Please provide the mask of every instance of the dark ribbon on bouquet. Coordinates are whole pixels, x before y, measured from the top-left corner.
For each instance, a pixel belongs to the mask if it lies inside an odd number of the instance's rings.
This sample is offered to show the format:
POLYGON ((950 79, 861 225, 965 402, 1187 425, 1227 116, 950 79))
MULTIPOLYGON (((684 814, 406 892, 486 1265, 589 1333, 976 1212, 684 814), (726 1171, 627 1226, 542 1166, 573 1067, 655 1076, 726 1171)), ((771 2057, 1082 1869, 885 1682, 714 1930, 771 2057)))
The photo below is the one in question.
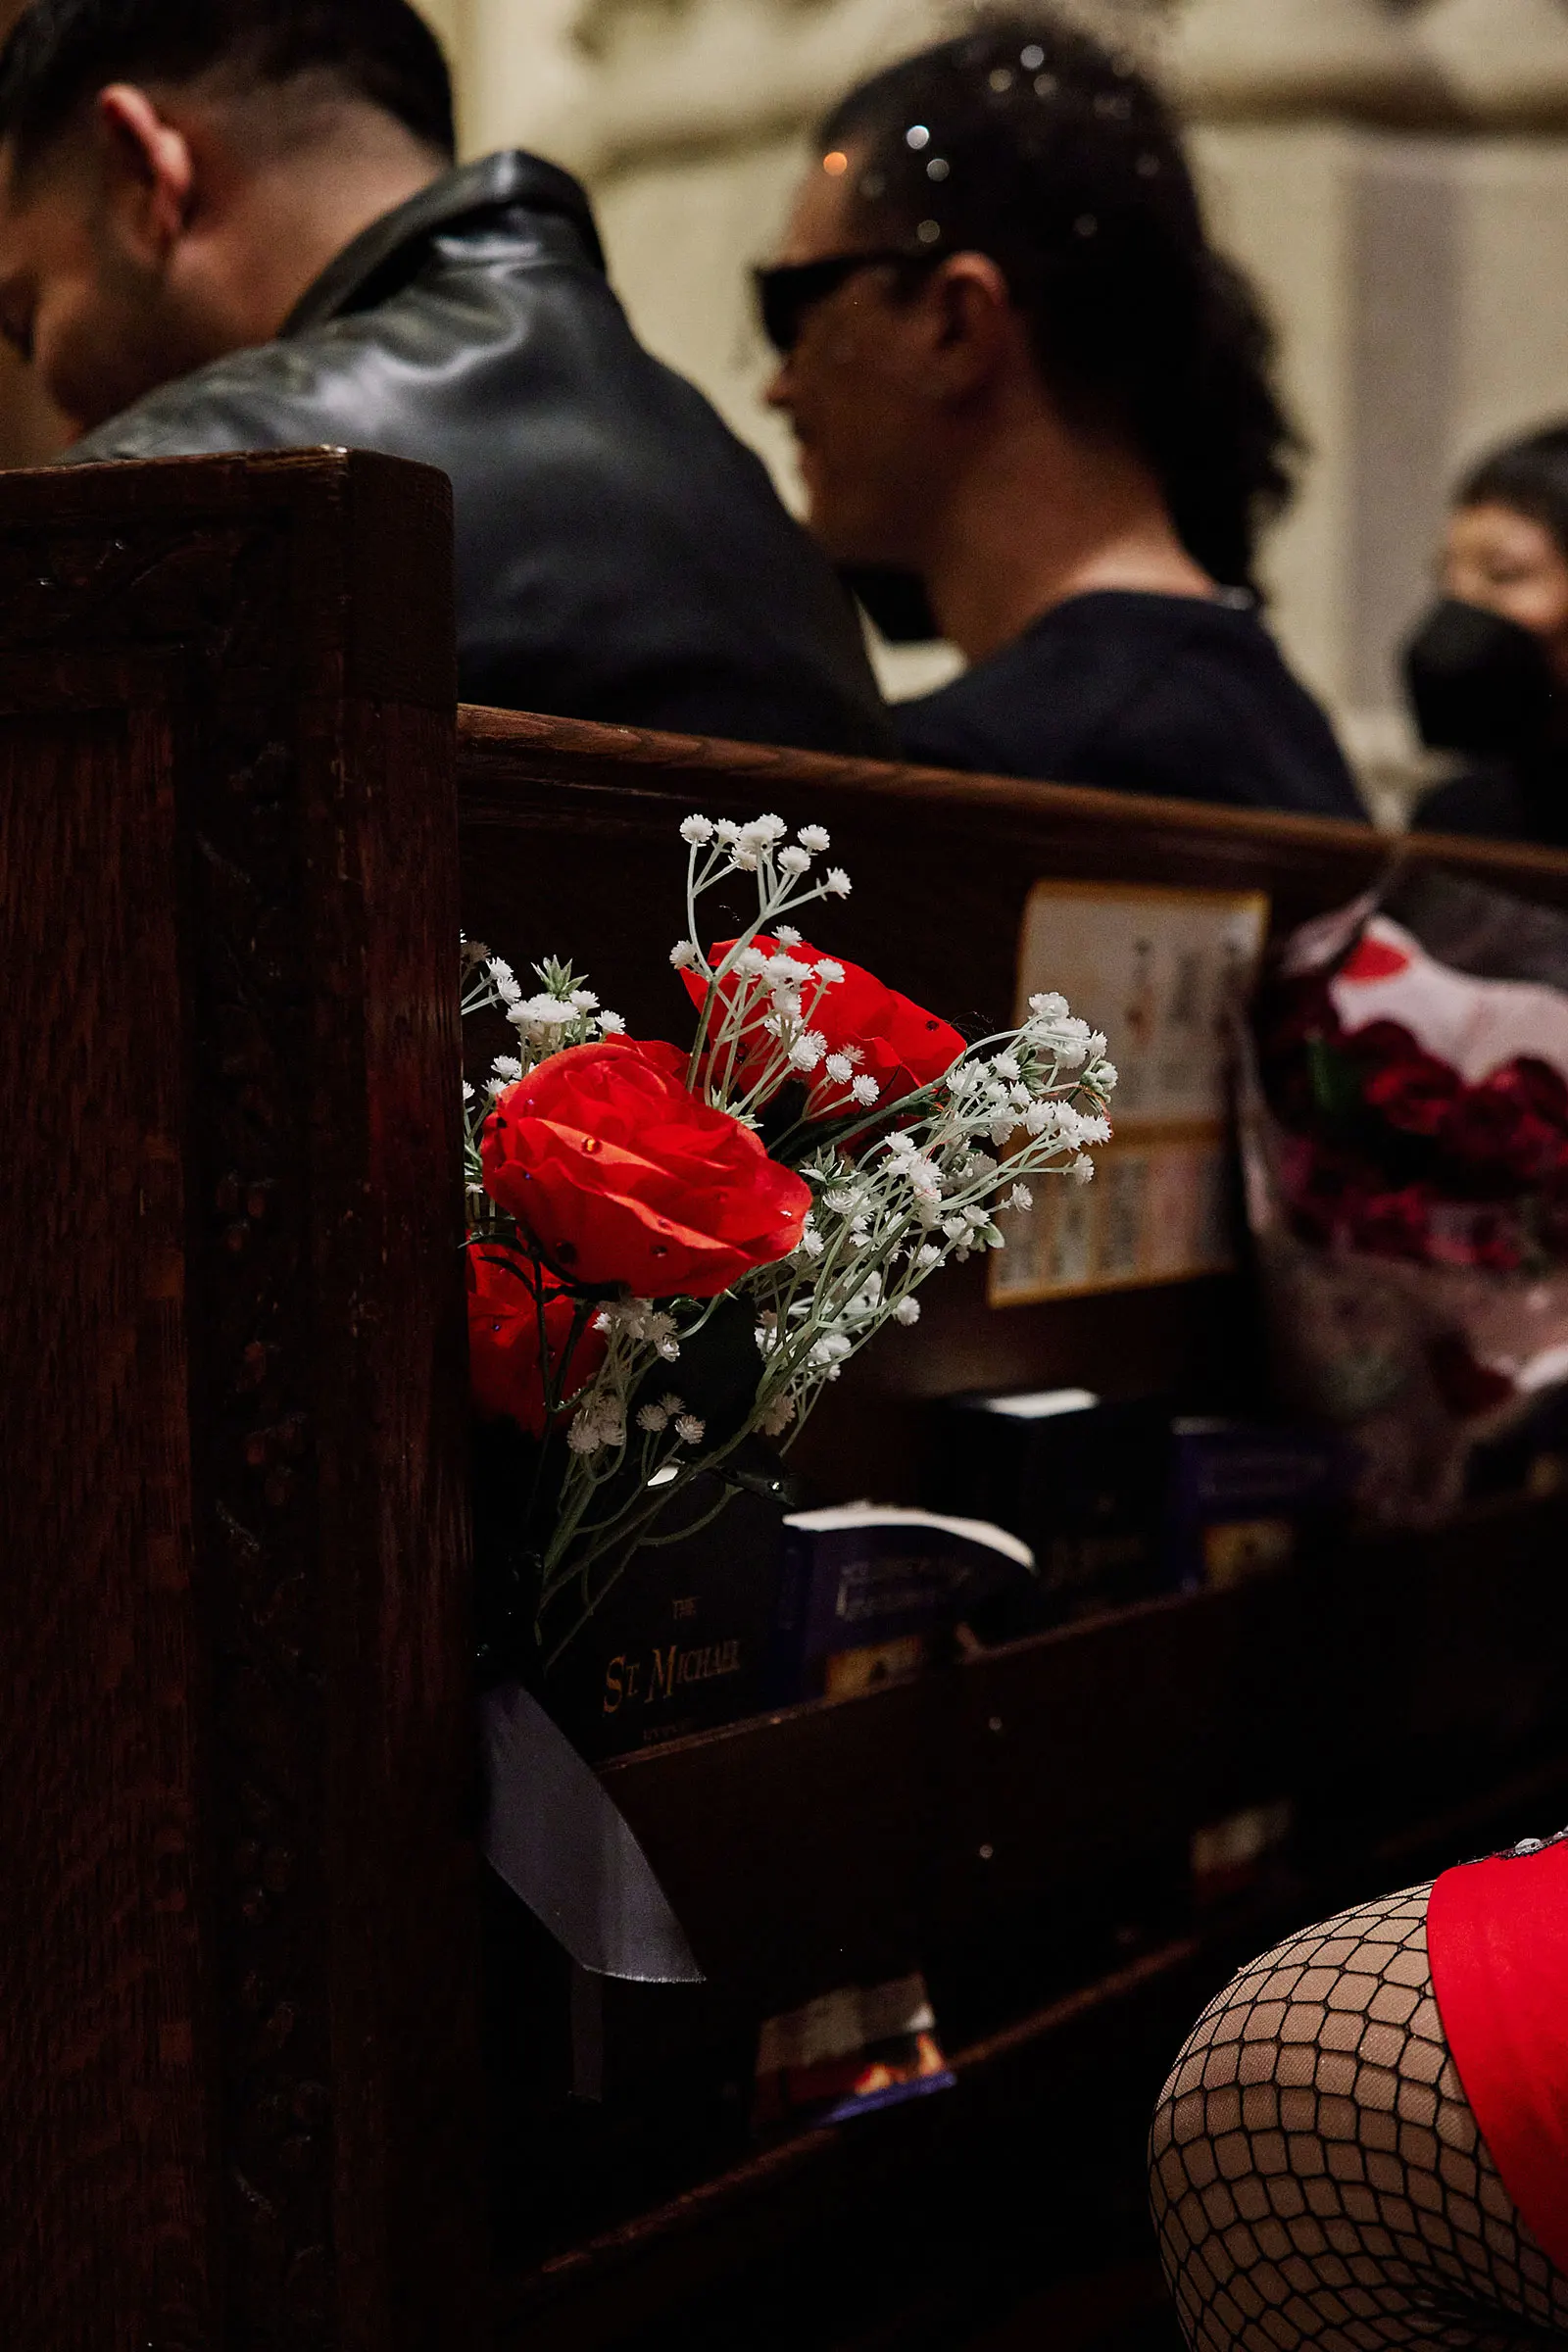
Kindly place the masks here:
POLYGON ((490 1794, 484 1849, 489 1864, 581 1968, 600 1976, 656 1984, 695 1984, 705 1982, 689 1942, 635 1836, 595 1773, 541 1706, 516 1681, 485 1692, 479 1703, 490 1794))

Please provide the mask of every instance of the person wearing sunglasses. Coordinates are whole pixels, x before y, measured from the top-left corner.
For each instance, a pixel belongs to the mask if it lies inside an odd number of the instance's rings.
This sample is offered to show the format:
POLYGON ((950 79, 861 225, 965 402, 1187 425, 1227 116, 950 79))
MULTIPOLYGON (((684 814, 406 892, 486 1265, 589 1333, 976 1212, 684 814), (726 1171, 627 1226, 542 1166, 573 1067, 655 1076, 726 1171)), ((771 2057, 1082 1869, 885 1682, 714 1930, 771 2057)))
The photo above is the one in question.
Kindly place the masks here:
POLYGON ((1293 438, 1269 380, 1270 337, 1250 288, 1208 243, 1189 168, 1165 101, 1129 61, 1046 10, 990 17, 978 30, 909 58, 857 88, 827 119, 775 266, 758 273, 761 319, 781 361, 767 397, 794 424, 814 535, 844 570, 901 588, 906 633, 943 634, 968 659, 964 675, 895 711, 906 755, 929 764, 1359 819, 1361 803, 1326 717, 1286 666, 1260 618, 1252 575, 1258 529, 1287 500, 1293 438))

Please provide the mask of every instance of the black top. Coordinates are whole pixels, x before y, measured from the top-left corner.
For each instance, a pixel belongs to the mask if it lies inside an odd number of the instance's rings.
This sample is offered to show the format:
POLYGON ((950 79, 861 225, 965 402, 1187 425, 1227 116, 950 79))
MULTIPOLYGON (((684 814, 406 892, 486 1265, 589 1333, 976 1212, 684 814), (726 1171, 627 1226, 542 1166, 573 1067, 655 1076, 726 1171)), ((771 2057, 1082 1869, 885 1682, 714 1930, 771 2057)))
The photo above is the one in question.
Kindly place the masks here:
POLYGON ((1537 760, 1477 760, 1469 770, 1430 790, 1418 805, 1411 819, 1413 829, 1525 841, 1558 849, 1568 846, 1568 755, 1547 751, 1537 760))
POLYGON ((933 764, 1123 791, 1365 820, 1356 787, 1324 713, 1289 670, 1250 604, 1136 592, 1099 591, 1072 598, 1042 615, 1013 643, 936 693, 897 707, 894 716, 906 757, 933 764))
POLYGON ((591 212, 576 182, 550 164, 512 152, 452 172, 367 229, 322 272, 272 344, 231 355, 154 393, 75 446, 74 462, 331 444, 368 448, 444 468, 455 489, 460 681, 466 699, 507 707, 812 748, 891 755, 894 744, 847 596, 778 500, 765 471, 695 389, 641 349, 607 282, 591 212))

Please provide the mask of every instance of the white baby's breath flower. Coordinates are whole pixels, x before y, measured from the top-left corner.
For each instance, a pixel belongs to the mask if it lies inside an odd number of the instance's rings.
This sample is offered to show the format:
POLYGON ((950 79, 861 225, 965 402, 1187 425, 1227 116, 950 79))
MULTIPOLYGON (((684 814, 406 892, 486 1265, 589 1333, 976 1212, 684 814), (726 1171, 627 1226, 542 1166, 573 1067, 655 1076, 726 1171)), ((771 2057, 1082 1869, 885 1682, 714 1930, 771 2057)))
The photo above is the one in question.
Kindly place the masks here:
POLYGON ((916 1267, 923 1270, 928 1270, 940 1264, 943 1256, 943 1251, 939 1245, 927 1242, 916 1250, 913 1261, 916 1267))
POLYGON ((1073 1162, 1070 1171, 1073 1178, 1079 1185, 1085 1185, 1093 1181, 1095 1173, 1095 1162, 1086 1154, 1082 1154, 1073 1162))
POLYGON ((823 854, 830 848, 830 834, 821 825, 811 824, 800 828, 797 837, 802 846, 814 856, 823 854))
POLYGON ((680 836, 689 846, 696 847, 704 846, 713 838, 714 826, 711 820, 700 814, 695 814, 685 818, 680 827, 680 836))
POLYGON ((1037 1018, 1047 1021, 1057 1021, 1068 1013, 1069 1007, 1066 998, 1055 992, 1049 992, 1032 995, 1029 1000, 1029 1009, 1037 1018))
POLYGON ((920 1320, 921 1310, 919 1301, 910 1296, 900 1300, 893 1310, 894 1319, 903 1325, 911 1326, 920 1320))
POLYGON ((497 1054, 492 1060, 492 1070, 495 1075, 509 1082, 515 1082, 522 1077, 522 1062, 514 1056, 504 1054, 497 1054))
POLYGON ((672 1332, 659 1338, 656 1344, 658 1353, 662 1359, 670 1362, 678 1360, 682 1349, 678 1340, 672 1332))
POLYGON ((802 934, 792 926, 781 924, 775 926, 773 936, 780 946, 787 948, 802 945, 802 934))
POLYGON ((796 1039, 790 1050, 789 1059, 793 1067, 807 1073, 813 1071, 819 1065, 826 1052, 826 1041, 818 1032, 807 1031, 796 1039))
POLYGON ((813 1228, 808 1227, 803 1233, 800 1247, 807 1256, 812 1258, 820 1257, 825 1251, 826 1244, 822 1235, 813 1228))
POLYGON ((463 1099, 465 1103, 471 1102, 475 1098, 475 1090, 469 1082, 463 1081, 463 1099))
POLYGON ((699 960, 699 952, 695 943, 689 940, 683 940, 676 943, 669 952, 669 962, 676 971, 689 968, 699 960))
POLYGON ((673 1394, 666 1394, 660 1401, 660 1405, 667 1417, 674 1418, 685 1412, 684 1399, 673 1394))
POLYGON ((875 1104, 880 1097, 881 1089, 877 1081, 868 1074, 860 1074, 854 1078, 851 1089, 855 1101, 861 1105, 868 1107, 875 1104))
POLYGON ((694 1446, 702 1443, 706 1433, 706 1423, 700 1418, 691 1414, 681 1414, 675 1421, 675 1433, 683 1444, 694 1446))
POLYGON ((521 1008, 532 1022, 548 1030, 569 1025, 577 1016, 571 1004, 547 993, 541 993, 529 999, 521 1008))
POLYGON ((834 867, 829 869, 824 886, 827 895, 846 899, 852 893, 853 885, 847 872, 842 867, 834 867))
POLYGON ((961 1214, 953 1214, 942 1221, 942 1230, 949 1240, 957 1243, 962 1243, 968 1238, 969 1226, 967 1218, 961 1214))
POLYGON ((835 1214, 850 1216, 859 1206, 860 1195, 858 1188, 841 1188, 828 1192, 824 1197, 824 1205, 835 1214))
POLYGON ((811 976, 811 967, 786 956, 776 956, 767 961, 765 968, 769 979, 775 988, 800 989, 811 976))
POLYGON ((1113 1092, 1118 1083, 1118 1073, 1115 1065, 1102 1057, 1090 1073, 1098 1092, 1106 1093, 1113 1092))
POLYGON ((661 1434, 668 1427, 668 1416, 660 1406, 651 1404, 640 1408, 637 1417, 638 1426, 647 1433, 653 1435, 661 1434))
POLYGON ((602 1034, 607 1037, 625 1035, 626 1025, 624 1018, 616 1012, 611 1010, 601 1011, 598 1017, 598 1025, 602 1034))
POLYGON ((1034 1207, 1034 1196, 1030 1189, 1022 1183, 1015 1183, 1012 1187, 1005 1203, 1006 1208, 1025 1213, 1034 1207))
POLYGON ((507 1090, 505 1081, 493 1076, 487 1083, 486 1090, 487 1099, 493 1102, 498 1102, 507 1090))
POLYGON ((819 957, 814 968, 816 979, 824 986, 836 986, 845 980, 845 966, 835 958, 819 957))
POLYGON ((849 1085, 854 1075, 854 1065, 846 1054, 840 1052, 828 1054, 825 1064, 825 1071, 828 1078, 841 1087, 849 1085))
POLYGON ((738 976, 748 979, 760 978, 768 971, 769 957, 760 949, 753 945, 745 949, 737 956, 732 968, 738 976))
POLYGON ((600 1450, 606 1442, 596 1417, 585 1410, 574 1418, 565 1434, 569 1450, 581 1455, 588 1455, 600 1450))
POLYGON ((760 1424, 761 1434, 770 1438, 781 1436, 797 1417, 797 1407, 792 1397, 785 1396, 775 1401, 764 1414, 760 1424))
POLYGON ((798 878, 808 870, 811 862, 810 854, 803 848, 789 845, 779 853, 777 861, 781 871, 793 878, 798 878))
POLYGON ((1103 1033, 1094 1032, 1087 1039, 1088 1057, 1092 1060, 1098 1060, 1103 1057, 1107 1049, 1107 1040, 1103 1033))
POLYGON ((571 991, 567 1000, 574 1010, 580 1014, 584 1014, 595 1011, 600 1004, 596 992, 585 988, 579 988, 571 991))
POLYGON ((729 846, 735 842, 740 832, 740 826, 732 819, 722 818, 714 821, 713 828, 713 837, 720 845, 729 846))
POLYGON ((1016 1126, 1016 1116, 1009 1107, 992 1120, 988 1130, 991 1142, 1000 1149, 1007 1144, 1016 1126))
POLYGON ((1021 1074, 1020 1065, 1015 1055, 1010 1052, 1004 1052, 995 1056, 992 1063, 992 1069, 996 1077, 1009 1084, 1017 1081, 1021 1074))
POLYGON ((755 842, 760 847, 767 847, 785 838, 788 829, 781 817, 776 814, 769 813, 760 815, 745 824, 741 829, 741 838, 755 842))

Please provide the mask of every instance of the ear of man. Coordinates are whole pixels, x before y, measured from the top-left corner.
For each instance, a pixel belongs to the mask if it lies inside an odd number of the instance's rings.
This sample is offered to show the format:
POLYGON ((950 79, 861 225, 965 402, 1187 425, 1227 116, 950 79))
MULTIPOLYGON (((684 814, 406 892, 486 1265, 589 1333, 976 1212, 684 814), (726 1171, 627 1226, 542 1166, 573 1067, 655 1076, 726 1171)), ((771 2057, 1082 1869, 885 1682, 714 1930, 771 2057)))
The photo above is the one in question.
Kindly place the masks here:
POLYGON ((188 222, 196 182, 196 165, 189 138, 163 116, 151 98, 132 83, 113 83, 98 92, 91 119, 109 211, 133 257, 149 269, 162 268, 188 222))
POLYGON ((977 252, 960 252, 948 258, 929 280, 925 302, 925 365, 933 398, 960 404, 995 389, 1029 358, 1027 327, 1013 303, 1004 274, 992 258, 977 252))

